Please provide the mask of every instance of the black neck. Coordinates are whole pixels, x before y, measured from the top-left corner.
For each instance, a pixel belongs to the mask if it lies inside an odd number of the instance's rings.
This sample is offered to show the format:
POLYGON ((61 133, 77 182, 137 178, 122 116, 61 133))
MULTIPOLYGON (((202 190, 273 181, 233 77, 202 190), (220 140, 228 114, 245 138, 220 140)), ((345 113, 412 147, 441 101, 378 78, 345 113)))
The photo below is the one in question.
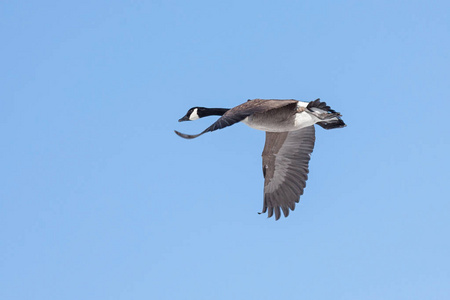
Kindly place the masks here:
POLYGON ((206 108, 201 111, 198 112, 201 113, 202 116, 207 116, 216 115, 221 116, 230 109, 220 108, 206 108))

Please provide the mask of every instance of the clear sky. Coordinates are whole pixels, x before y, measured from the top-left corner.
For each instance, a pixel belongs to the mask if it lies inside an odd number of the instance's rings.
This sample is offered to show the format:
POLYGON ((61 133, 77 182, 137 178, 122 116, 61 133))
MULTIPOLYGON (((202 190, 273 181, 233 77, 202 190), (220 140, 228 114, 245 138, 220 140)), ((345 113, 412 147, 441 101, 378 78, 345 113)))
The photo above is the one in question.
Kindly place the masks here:
POLYGON ((450 132, 447 118, 450 110, 450 1, 189 1, 2 1, 0 12, 0 299, 359 299, 450 299, 450 132), (265 134, 240 124, 191 140, 180 139, 172 130, 196 134, 214 122, 215 116, 184 124, 176 122, 191 106, 232 107, 252 98, 291 98, 308 101, 320 98, 342 114, 348 128, 327 131, 317 127, 317 138, 306 189, 294 213, 276 222, 258 214, 263 204, 263 178, 260 164, 265 134))

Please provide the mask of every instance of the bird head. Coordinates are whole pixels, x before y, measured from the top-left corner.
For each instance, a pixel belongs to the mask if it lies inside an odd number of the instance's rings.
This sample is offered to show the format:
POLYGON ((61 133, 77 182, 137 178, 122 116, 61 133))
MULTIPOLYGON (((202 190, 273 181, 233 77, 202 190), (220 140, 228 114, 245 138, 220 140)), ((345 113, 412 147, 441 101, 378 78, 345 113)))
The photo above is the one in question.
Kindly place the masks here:
POLYGON ((178 120, 180 122, 187 121, 191 121, 196 120, 200 118, 204 117, 203 111, 204 113, 205 109, 204 107, 194 107, 189 109, 185 116, 178 120))

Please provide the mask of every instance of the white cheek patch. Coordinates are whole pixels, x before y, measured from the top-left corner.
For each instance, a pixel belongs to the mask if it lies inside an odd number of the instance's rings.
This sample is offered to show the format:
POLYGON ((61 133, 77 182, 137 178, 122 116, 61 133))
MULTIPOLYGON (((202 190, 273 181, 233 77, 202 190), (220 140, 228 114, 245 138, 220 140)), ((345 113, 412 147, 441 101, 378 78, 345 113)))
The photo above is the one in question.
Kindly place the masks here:
POLYGON ((200 118, 198 115, 197 111, 199 110, 196 107, 191 114, 190 113, 189 120, 193 121, 191 120, 196 120, 200 118))

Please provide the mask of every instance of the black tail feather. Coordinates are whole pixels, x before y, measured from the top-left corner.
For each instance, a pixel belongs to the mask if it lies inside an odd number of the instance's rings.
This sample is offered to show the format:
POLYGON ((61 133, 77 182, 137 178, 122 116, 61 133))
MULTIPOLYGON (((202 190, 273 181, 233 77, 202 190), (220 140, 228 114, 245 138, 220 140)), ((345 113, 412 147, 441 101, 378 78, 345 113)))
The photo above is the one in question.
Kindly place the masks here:
POLYGON ((315 100, 308 103, 307 108, 311 111, 318 111, 313 109, 315 108, 318 109, 324 112, 324 116, 325 115, 330 118, 320 122, 315 123, 325 129, 330 129, 341 128, 346 127, 346 125, 342 119, 340 113, 338 113, 325 103, 327 102, 321 102, 319 98, 315 100))
POLYGON ((342 128, 347 126, 342 119, 338 118, 337 120, 329 120, 316 123, 318 125, 325 129, 329 129, 342 128))
POLYGON ((308 103, 307 108, 309 109, 314 108, 318 108, 322 110, 326 111, 330 113, 336 113, 336 111, 330 108, 331 107, 327 105, 326 102, 322 102, 321 103, 320 98, 317 99, 308 103))

